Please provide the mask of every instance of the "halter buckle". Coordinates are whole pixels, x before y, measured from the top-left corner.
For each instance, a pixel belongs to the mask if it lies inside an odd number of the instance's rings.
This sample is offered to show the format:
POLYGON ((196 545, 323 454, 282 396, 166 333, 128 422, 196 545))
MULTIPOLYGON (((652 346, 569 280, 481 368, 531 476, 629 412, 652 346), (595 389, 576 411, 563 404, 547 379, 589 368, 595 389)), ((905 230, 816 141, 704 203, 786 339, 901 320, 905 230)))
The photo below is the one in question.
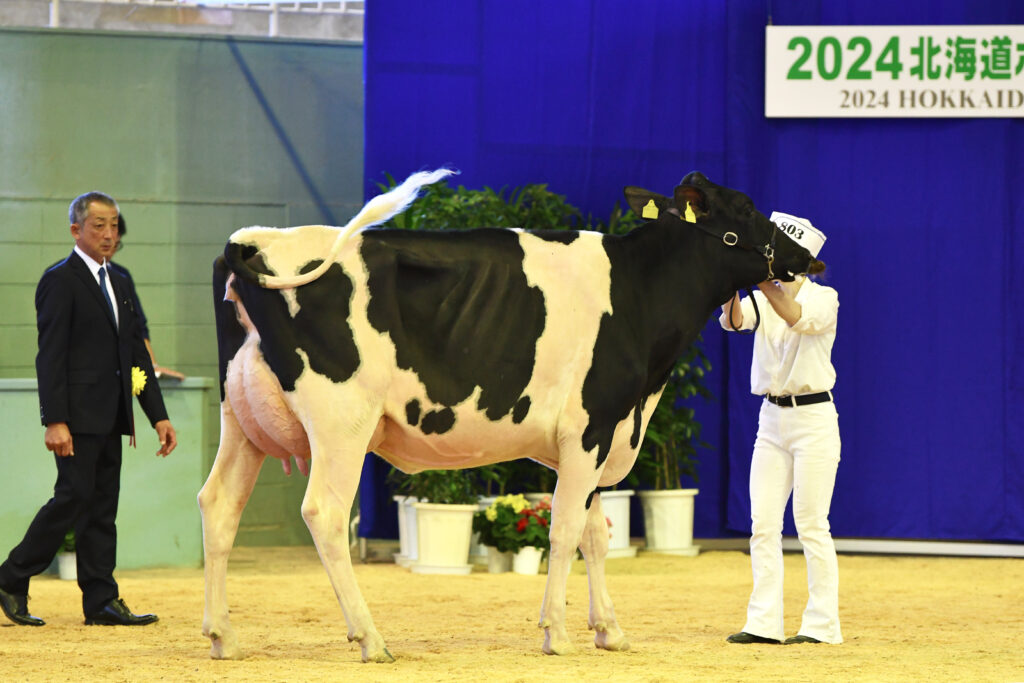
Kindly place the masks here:
POLYGON ((729 246, 736 246, 738 243, 738 235, 732 231, 723 233, 722 239, 723 243, 729 246))

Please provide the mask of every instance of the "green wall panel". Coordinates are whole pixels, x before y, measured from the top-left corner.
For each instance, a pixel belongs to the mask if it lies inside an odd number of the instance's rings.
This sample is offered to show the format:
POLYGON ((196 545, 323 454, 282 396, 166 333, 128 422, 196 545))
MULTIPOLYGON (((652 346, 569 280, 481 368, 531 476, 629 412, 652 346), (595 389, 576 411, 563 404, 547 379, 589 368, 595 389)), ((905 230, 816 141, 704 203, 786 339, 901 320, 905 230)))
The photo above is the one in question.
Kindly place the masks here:
MULTIPOLYGON (((34 295, 37 285, 5 282, 0 281, 0 300, 4 316, 0 316, 0 327, 7 327, 25 325, 35 326, 34 295)), ((27 364, 34 364, 35 348, 30 349, 4 349, 0 357, 4 365, 24 365, 26 360, 31 361, 27 364)), ((41 261, 37 271, 40 276, 44 267, 41 261)), ((0 244, 0 249, 6 250, 8 245, 0 244)))
POLYGON ((38 203, 13 200, 0 200, 0 224, 2 228, 3 240, 7 242, 38 242, 43 225, 43 219, 42 208, 38 203))
MULTIPOLYGON (((136 410, 137 446, 132 449, 126 436, 123 441, 121 488, 117 520, 118 532, 117 565, 121 569, 161 566, 200 567, 202 559, 202 530, 196 495, 205 477, 204 450, 209 437, 209 395, 218 389, 209 379, 191 378, 182 383, 162 381, 161 386, 168 412, 173 415, 179 442, 174 452, 164 459, 154 456, 160 445, 140 408, 136 410)), ((37 511, 52 495, 56 474, 54 458, 44 447, 34 380, 0 380, 0 411, 6 419, 17 420, 19 428, 6 434, 4 455, 6 475, 19 485, 7 488, 6 496, 0 497, 0 552, 4 556, 21 539, 37 511)))
MULTIPOLYGON (((97 188, 116 197, 129 224, 124 248, 114 260, 129 268, 136 280, 160 363, 199 377, 218 377, 210 267, 231 232, 250 225, 283 226, 327 222, 328 211, 343 225, 362 205, 363 111, 362 46, 295 41, 0 28, 0 262, 0 378, 34 377, 35 337, 34 288, 44 268, 67 256, 73 246, 66 211, 73 196, 97 188)), ((282 476, 277 462, 267 463, 242 522, 239 538, 257 544, 308 543, 310 539, 297 510, 306 482, 282 476)), ((209 468, 217 445, 219 388, 214 387, 205 410, 212 426, 202 444, 204 467, 209 468)), ((26 429, 0 413, 0 425, 6 431, 26 429)))

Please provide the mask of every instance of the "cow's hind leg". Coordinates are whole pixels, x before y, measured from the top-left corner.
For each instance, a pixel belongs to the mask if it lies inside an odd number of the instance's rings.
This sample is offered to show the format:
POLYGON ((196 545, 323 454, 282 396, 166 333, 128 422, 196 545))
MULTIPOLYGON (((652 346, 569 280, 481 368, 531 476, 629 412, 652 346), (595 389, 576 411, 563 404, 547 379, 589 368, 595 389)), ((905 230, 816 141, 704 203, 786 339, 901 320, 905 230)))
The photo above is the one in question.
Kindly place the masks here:
POLYGON ((202 632, 211 639, 211 657, 218 659, 233 659, 242 656, 237 640, 229 621, 226 588, 227 563, 244 506, 248 500, 265 456, 256 449, 243 433, 230 407, 224 402, 221 412, 221 439, 214 465, 198 497, 203 529, 205 577, 205 606, 202 632))
POLYGON ((343 611, 348 625, 348 638, 359 642, 363 661, 385 663, 394 661, 375 625, 359 589, 352 566, 349 541, 349 518, 354 497, 358 486, 367 438, 360 440, 362 447, 347 447, 343 444, 333 444, 329 453, 320 444, 312 443, 313 455, 309 481, 302 505, 302 515, 310 531, 343 611))
POLYGON ((611 598, 607 590, 605 568, 605 562, 609 547, 609 539, 607 521, 603 512, 600 495, 595 495, 588 510, 581 548, 587 566, 590 595, 589 627, 595 631, 595 645, 599 648, 616 651, 627 650, 629 646, 628 640, 617 623, 611 598))

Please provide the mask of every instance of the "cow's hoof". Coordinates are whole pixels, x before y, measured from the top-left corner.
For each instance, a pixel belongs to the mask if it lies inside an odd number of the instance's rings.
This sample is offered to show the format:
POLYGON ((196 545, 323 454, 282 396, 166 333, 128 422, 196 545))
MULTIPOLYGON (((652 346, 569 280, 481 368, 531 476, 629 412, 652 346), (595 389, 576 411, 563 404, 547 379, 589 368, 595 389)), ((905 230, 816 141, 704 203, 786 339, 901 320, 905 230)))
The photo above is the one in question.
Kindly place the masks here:
MULTIPOLYGON (((358 639, 361 649, 363 662, 384 663, 393 663, 395 660, 386 647, 385 642, 379 634, 375 632, 369 635, 361 635, 358 639)), ((349 634, 351 639, 353 634, 349 634)))
POLYGON ((629 649, 630 645, 623 632, 613 620, 610 626, 608 621, 605 620, 595 621, 588 622, 588 627, 596 632, 594 641, 595 647, 611 651, 624 651, 629 649))
POLYGON ((211 634, 211 650, 210 655, 212 659, 225 660, 231 660, 242 659, 244 656, 234 637, 222 637, 215 634, 211 634))
POLYGON ((627 638, 621 631, 616 634, 613 634, 606 631, 599 631, 595 637, 595 647, 611 651, 626 651, 630 649, 630 645, 627 638))
POLYGON ((395 659, 386 648, 382 648, 372 655, 364 651, 363 656, 363 662, 382 663, 394 663, 395 659))
POLYGON ((567 655, 574 654, 576 650, 575 646, 567 638, 557 639, 553 639, 550 635, 546 635, 542 650, 545 654, 552 655, 567 655))

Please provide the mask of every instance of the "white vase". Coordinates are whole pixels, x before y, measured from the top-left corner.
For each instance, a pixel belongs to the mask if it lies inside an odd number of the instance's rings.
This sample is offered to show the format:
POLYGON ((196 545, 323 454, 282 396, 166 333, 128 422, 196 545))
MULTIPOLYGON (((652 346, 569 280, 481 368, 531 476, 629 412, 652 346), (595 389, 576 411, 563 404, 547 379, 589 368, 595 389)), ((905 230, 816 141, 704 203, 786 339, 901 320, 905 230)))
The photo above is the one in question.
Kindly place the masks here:
POLYGON ((700 549, 692 543, 693 531, 694 496, 698 493, 698 489, 672 489, 655 491, 641 491, 639 494, 644 513, 646 545, 645 551, 687 556, 697 556, 700 549))
POLYGON ((63 580, 77 580, 77 560, 75 552, 59 552, 57 555, 59 578, 63 580))
POLYGON ((553 494, 548 492, 531 492, 522 494, 531 505, 536 505, 536 503, 540 502, 546 498, 550 501, 553 494))
POLYGON ((635 557, 638 549, 630 544, 630 499, 634 493, 634 490, 610 490, 600 492, 602 509, 605 515, 611 522, 608 558, 635 557))
POLYGON ((422 503, 415 503, 418 537, 416 562, 410 567, 414 573, 443 574, 469 574, 473 567, 468 562, 469 547, 472 533, 472 517, 478 508, 477 504, 461 505, 422 503))
POLYGON ((409 567, 417 561, 418 555, 418 519, 416 506, 418 498, 410 496, 403 499, 402 506, 406 520, 407 550, 404 560, 400 565, 404 567, 409 567))
POLYGON ((409 541, 408 522, 404 505, 405 496, 396 495, 392 497, 397 506, 397 512, 399 536, 399 552, 393 555, 395 563, 404 567, 409 565, 409 541))
MULTIPOLYGON (((474 532, 472 536, 469 555, 469 562, 475 565, 489 565, 490 559, 490 552, 489 547, 480 542, 479 533, 474 532)), ((480 496, 478 506, 481 511, 486 509, 496 500, 497 496, 480 496)))
POLYGON ((534 575, 538 574, 543 554, 543 549, 530 546, 526 546, 515 553, 512 560, 512 571, 517 574, 528 575, 534 575))
POLYGON ((511 552, 501 552, 493 547, 487 546, 487 562, 488 572, 493 574, 508 573, 512 568, 514 554, 511 552))

